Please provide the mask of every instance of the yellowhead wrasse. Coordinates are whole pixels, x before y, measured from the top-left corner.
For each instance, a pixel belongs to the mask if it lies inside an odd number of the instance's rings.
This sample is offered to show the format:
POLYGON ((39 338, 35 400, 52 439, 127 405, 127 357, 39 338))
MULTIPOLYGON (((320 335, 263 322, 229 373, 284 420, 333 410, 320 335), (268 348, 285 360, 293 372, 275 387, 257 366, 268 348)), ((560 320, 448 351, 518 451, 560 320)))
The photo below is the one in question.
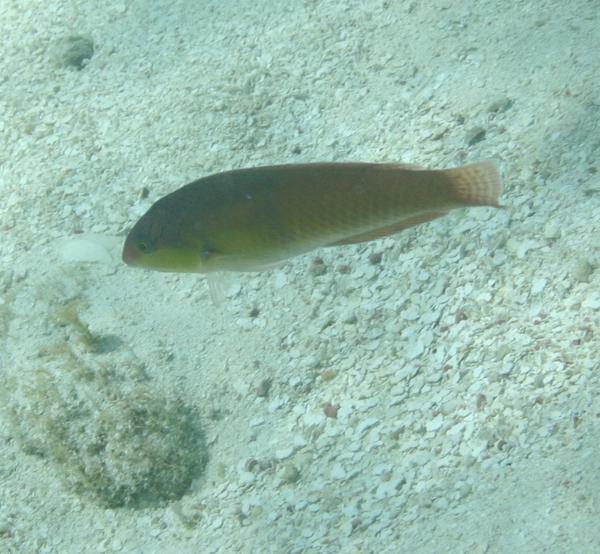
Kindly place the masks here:
POLYGON ((290 258, 324 246, 336 246, 373 240, 446 215, 452 209, 476 206, 498 207, 498 198, 502 189, 499 174, 491 162, 483 162, 452 169, 430 170, 396 164, 348 163, 325 163, 282 165, 233 170, 201 178, 156 201, 132 228, 124 244, 123 259, 128 265, 170 272, 259 271, 290 258))

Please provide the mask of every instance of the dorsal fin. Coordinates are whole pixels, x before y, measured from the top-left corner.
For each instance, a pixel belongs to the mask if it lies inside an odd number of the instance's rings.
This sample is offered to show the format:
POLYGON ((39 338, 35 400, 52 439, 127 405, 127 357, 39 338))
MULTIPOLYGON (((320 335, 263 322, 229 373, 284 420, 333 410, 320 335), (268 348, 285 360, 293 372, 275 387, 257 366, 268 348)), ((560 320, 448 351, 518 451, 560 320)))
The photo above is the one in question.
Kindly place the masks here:
POLYGON ((384 169, 393 170, 405 170, 418 171, 422 171, 427 170, 421 166, 415 164, 393 163, 385 163, 383 164, 377 164, 377 166, 384 169))

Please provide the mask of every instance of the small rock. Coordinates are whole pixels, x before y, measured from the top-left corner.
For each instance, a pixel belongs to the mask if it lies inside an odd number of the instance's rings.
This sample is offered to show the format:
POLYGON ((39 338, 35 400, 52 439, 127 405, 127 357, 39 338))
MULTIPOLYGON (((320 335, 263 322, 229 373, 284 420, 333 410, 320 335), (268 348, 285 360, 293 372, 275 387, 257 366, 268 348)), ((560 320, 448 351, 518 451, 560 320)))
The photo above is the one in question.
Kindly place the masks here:
POLYGON ((435 508, 441 511, 446 511, 449 505, 449 503, 447 499, 443 497, 439 497, 434 500, 433 504, 434 508, 435 508))
POLYGON ((286 448, 277 450, 275 453, 275 458, 278 460, 283 460, 287 459, 293 455, 294 451, 293 447, 288 447, 286 448))
POLYGON ((309 268, 309 270, 312 274, 317 276, 325 274, 327 272, 327 268, 322 258, 318 257, 315 257, 312 263, 309 268))
POLYGON ((375 498, 378 500, 395 496, 398 493, 395 487, 395 483, 391 482, 385 482, 380 484, 379 484, 375 492, 375 498))
POLYGON ((56 50, 54 56, 57 62, 66 67, 73 67, 79 70, 83 68, 87 60, 92 58, 94 51, 94 44, 91 38, 79 35, 72 35, 59 40, 56 45, 56 50))
POLYGON ((465 135, 465 141, 467 145, 471 146, 483 140, 486 135, 486 131, 481 127, 474 127, 467 131, 465 135))
POLYGON ((507 241, 506 245, 507 249, 516 255, 518 259, 523 259, 527 255, 528 251, 540 247, 540 243, 536 240, 524 238, 512 237, 507 241))
POLYGON ((272 383, 272 378, 265 378, 255 387, 255 391, 256 396, 263 398, 268 397, 269 393, 272 383))
POLYGON ((507 362, 503 362, 499 370, 498 369, 498 373, 501 377, 505 377, 509 375, 510 375, 514 368, 514 363, 510 361, 505 361, 507 362))
POLYGON ((333 404, 330 402, 326 402, 323 406, 323 411, 326 416, 330 418, 337 418, 337 415, 340 407, 339 404, 333 404))
POLYGON ((582 307, 585 308, 589 309, 596 310, 600 309, 600 293, 594 293, 596 294, 592 294, 585 299, 582 303, 582 307))
POLYGON ((559 223, 557 220, 552 220, 547 222, 544 228, 543 234, 546 239, 551 240, 559 239, 561 235, 561 231, 559 223))
POLYGON ((432 432, 434 432, 438 430, 442 427, 443 423, 443 417, 442 415, 438 415, 433 419, 426 423, 426 430, 432 432))
POLYGON ((483 439, 478 439, 471 442, 471 455, 476 458, 485 451, 488 445, 487 440, 483 439))
POLYGON ((290 463, 286 463, 281 469, 278 473, 278 477, 280 478, 283 483, 290 484, 296 483, 300 478, 300 472, 296 466, 290 463))
POLYGON ((13 283, 14 279, 14 274, 13 270, 7 270, 0 273, 0 292, 6 293, 13 283))
POLYGON ((592 264, 587 260, 583 258, 578 258, 573 265, 571 273, 574 279, 579 282, 589 282, 591 276, 594 270, 592 264))
POLYGON ((279 409, 286 404, 286 400, 285 400, 281 398, 278 398, 273 400, 268 404, 267 409, 268 413, 273 413, 279 409))
POLYGON ((295 435, 293 438, 293 444, 295 449, 299 449, 303 448, 308 444, 304 437, 300 435, 295 435))
POLYGON ((420 316, 419 310, 415 305, 411 305, 403 312, 402 312, 401 316, 405 319, 409 321, 413 321, 418 319, 420 316))
POLYGON ((369 256, 369 262, 374 265, 377 265, 381 263, 382 259, 382 254, 379 252, 374 252, 376 253, 371 253, 369 256))
POLYGON ((419 357, 423 354, 424 350, 424 346, 422 342, 418 339, 411 342, 406 349, 405 354, 407 358, 411 360, 419 357))
POLYGON ((253 329, 253 324, 252 319, 244 317, 240 317, 235 320, 236 324, 241 330, 245 331, 249 331, 253 329))
POLYGON ((546 286, 547 282, 547 279, 542 277, 543 278, 535 278, 532 283, 531 292, 534 296, 542 292, 546 286))
POLYGON ((286 273, 282 271, 279 271, 275 274, 274 283, 275 288, 280 289, 286 286, 287 282, 287 277, 286 273))
POLYGON ((239 482, 242 486, 246 486, 252 484, 256 479, 256 475, 253 473, 249 471, 241 471, 239 475, 239 482))
POLYGON ((506 96, 499 96, 492 101, 488 106, 487 110, 491 113, 502 113, 508 110, 513 104, 513 100, 506 96))
POLYGON ((456 495, 458 499, 460 499, 464 498, 470 494, 472 490, 472 487, 468 483, 461 481, 456 484, 455 490, 456 488, 456 495))
POLYGON ((348 475, 345 469, 339 464, 335 464, 331 470, 330 475, 332 479, 339 480, 344 480, 346 479, 348 475))
POLYGON ((305 414, 303 418, 303 422, 306 427, 318 427, 323 426, 326 420, 326 416, 322 413, 308 412, 310 413, 305 414))
POLYGON ((352 308, 348 308, 340 315, 340 319, 343 323, 348 324, 352 324, 356 323, 357 319, 356 313, 355 312, 352 308))
POLYGON ((116 243, 113 237, 89 234, 66 239, 59 240, 59 249, 61 257, 66 261, 74 262, 110 264, 115 260, 111 253, 115 248, 116 243))
POLYGON ((301 359, 299 362, 299 366, 303 368, 310 369, 314 369, 318 367, 319 365, 319 361, 314 355, 310 354, 301 359))
MULTIPOLYGON (((238 295, 241 291, 242 290, 241 285, 241 284, 236 282, 237 283, 232 283, 228 286, 227 286, 225 291, 224 292, 226 297, 229 298, 233 298, 238 295)), ((255 315, 251 317, 256 317, 258 313, 255 315)))
POLYGON ((380 420, 377 418, 371 417, 363 420, 357 425, 356 432, 359 435, 363 435, 366 431, 379 424, 380 420))

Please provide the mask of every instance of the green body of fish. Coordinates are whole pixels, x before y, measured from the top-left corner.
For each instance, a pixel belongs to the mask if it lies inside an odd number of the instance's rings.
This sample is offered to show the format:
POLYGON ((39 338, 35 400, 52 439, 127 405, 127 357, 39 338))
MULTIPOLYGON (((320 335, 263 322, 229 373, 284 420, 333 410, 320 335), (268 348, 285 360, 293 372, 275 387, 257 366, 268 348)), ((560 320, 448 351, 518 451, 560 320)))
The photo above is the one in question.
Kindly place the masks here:
POLYGON ((256 271, 319 247, 346 244, 378 238, 444 215, 452 208, 482 205, 496 206, 501 187, 497 171, 489 161, 449 170, 423 170, 401 165, 357 163, 330 163, 271 166, 236 170, 213 175, 195 181, 158 200, 129 232, 123 251, 123 259, 127 264, 164 271, 206 272, 226 270, 235 271, 256 271))

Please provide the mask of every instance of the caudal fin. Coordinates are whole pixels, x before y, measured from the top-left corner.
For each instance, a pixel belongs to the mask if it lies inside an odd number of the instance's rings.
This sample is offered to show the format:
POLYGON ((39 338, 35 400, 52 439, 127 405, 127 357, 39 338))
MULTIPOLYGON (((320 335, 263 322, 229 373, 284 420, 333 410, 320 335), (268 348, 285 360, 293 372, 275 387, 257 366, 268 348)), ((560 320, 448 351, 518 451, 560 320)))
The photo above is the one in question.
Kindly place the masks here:
POLYGON ((488 161, 469 165, 453 169, 443 171, 451 180, 455 198, 460 205, 467 206, 485 206, 500 207, 498 199, 502 191, 502 185, 500 175, 497 169, 493 163, 488 161))

